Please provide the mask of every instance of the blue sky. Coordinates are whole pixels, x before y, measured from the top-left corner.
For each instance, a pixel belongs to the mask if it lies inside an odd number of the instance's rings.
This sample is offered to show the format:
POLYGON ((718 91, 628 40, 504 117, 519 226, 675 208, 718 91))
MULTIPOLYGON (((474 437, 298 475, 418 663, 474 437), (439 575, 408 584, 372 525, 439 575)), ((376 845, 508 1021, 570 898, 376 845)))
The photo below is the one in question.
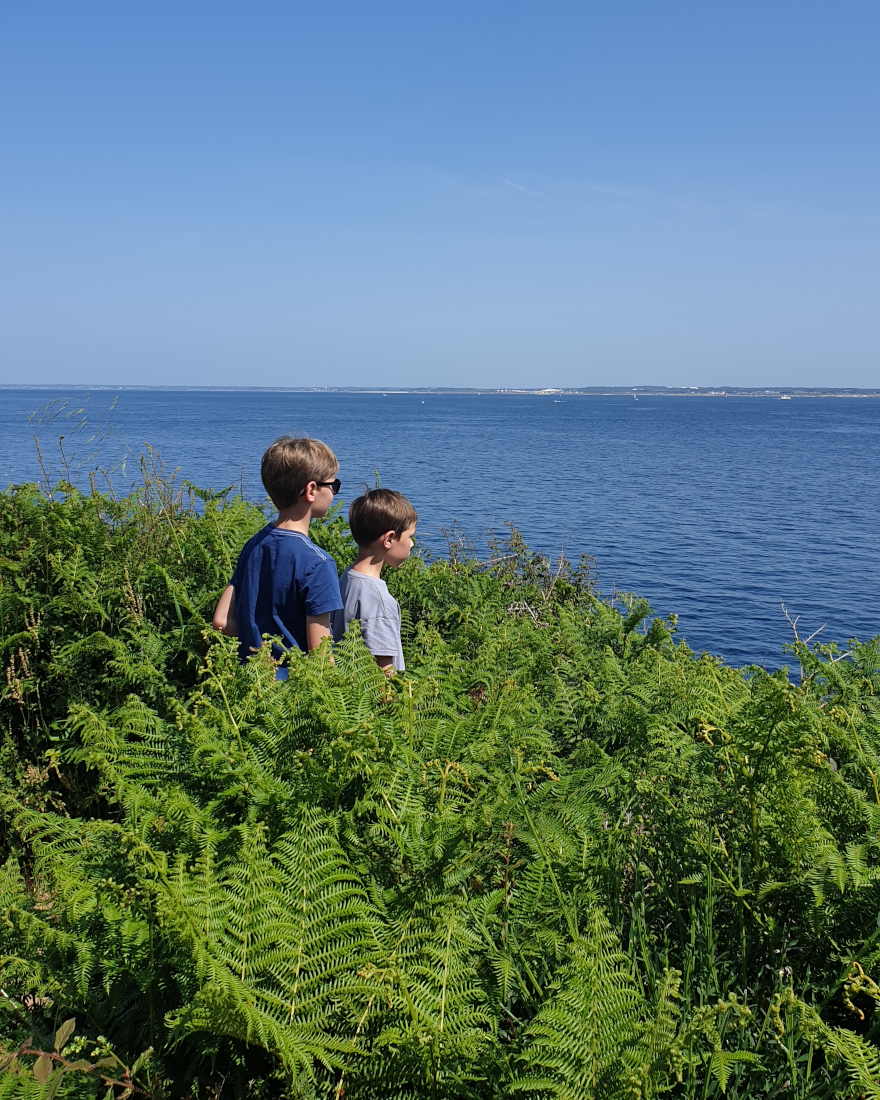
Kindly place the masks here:
POLYGON ((880 6, 871 2, 751 2, 484 3, 238 2, 31 2, 4 6, 0 24, 0 383, 256 385, 880 385, 880 66, 880 6))

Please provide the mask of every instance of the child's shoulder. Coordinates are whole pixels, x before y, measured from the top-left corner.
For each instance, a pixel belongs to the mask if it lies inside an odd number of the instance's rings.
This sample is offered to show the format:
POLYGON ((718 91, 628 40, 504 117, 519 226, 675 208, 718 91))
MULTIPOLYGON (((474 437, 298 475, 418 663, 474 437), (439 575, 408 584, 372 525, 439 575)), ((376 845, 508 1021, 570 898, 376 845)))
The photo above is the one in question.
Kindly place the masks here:
POLYGON ((248 540, 242 551, 242 557, 248 557, 256 551, 265 547, 273 558, 280 558, 303 560, 307 563, 311 562, 316 564, 331 561, 331 556, 314 543, 306 534, 279 527, 273 523, 269 523, 248 540))
POLYGON ((260 546, 272 532, 274 525, 268 524, 259 530, 246 541, 240 553, 240 557, 248 557, 260 546))
POLYGON ((275 528, 280 537, 281 543, 291 555, 324 562, 333 560, 331 555, 320 547, 302 532, 286 530, 282 528, 275 528))
POLYGON ((372 608, 378 613, 385 610, 391 604, 395 603, 384 580, 356 571, 350 567, 340 576, 340 591, 346 606, 355 605, 359 606, 363 614, 372 608))
POLYGON ((354 569, 353 566, 349 566, 343 573, 340 579, 345 578, 347 583, 361 584, 367 587, 378 586, 381 588, 387 588, 385 581, 354 569))

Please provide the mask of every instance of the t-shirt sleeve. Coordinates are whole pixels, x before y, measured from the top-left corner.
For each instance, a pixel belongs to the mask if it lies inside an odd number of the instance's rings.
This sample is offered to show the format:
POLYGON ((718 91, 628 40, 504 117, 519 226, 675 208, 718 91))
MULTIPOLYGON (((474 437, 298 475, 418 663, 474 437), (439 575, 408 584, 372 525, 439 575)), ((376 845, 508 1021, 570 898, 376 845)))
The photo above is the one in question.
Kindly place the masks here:
POLYGON ((400 650, 400 644, 399 633, 395 619, 382 615, 368 618, 361 618, 360 622, 362 637, 367 648, 373 656, 396 657, 400 650))
POLYGON ((393 604, 388 605, 379 587, 372 584, 361 585, 359 615, 362 638, 368 650, 375 656, 388 656, 395 657, 400 651, 399 625, 397 616, 392 611, 393 604))
POLYGON ((318 560, 307 576, 303 589, 305 612, 306 616, 316 616, 341 609, 343 605, 340 593, 339 580, 335 563, 331 557, 325 557, 318 560))

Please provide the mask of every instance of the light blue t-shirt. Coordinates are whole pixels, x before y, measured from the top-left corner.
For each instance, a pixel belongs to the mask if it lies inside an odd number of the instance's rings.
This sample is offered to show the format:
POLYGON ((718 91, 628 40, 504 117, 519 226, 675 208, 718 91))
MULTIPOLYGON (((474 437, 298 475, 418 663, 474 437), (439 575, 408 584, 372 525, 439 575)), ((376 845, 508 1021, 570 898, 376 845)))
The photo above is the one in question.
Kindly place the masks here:
POLYGON ((391 656, 396 671, 405 671, 405 666, 401 641, 401 613, 399 604, 391 595, 384 581, 348 568, 341 576, 339 582, 343 606, 342 610, 331 612, 331 631, 334 642, 340 640, 353 619, 359 620, 363 639, 369 651, 375 656, 391 656))

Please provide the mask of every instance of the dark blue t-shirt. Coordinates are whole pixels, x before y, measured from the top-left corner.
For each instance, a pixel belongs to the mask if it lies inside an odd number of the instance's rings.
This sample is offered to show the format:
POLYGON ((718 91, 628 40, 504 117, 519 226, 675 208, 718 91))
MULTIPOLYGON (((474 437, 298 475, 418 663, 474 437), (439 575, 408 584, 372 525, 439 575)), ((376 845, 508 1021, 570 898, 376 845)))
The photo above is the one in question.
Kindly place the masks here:
MULTIPOLYGON (((231 582, 235 590, 235 606, 240 660, 245 661, 262 643, 262 634, 281 636, 288 647, 297 647, 307 653, 306 618, 342 609, 337 569, 333 558, 318 547, 305 534, 268 525, 249 540, 243 548, 231 582)), ((280 658, 283 651, 273 644, 273 656, 280 658)))

